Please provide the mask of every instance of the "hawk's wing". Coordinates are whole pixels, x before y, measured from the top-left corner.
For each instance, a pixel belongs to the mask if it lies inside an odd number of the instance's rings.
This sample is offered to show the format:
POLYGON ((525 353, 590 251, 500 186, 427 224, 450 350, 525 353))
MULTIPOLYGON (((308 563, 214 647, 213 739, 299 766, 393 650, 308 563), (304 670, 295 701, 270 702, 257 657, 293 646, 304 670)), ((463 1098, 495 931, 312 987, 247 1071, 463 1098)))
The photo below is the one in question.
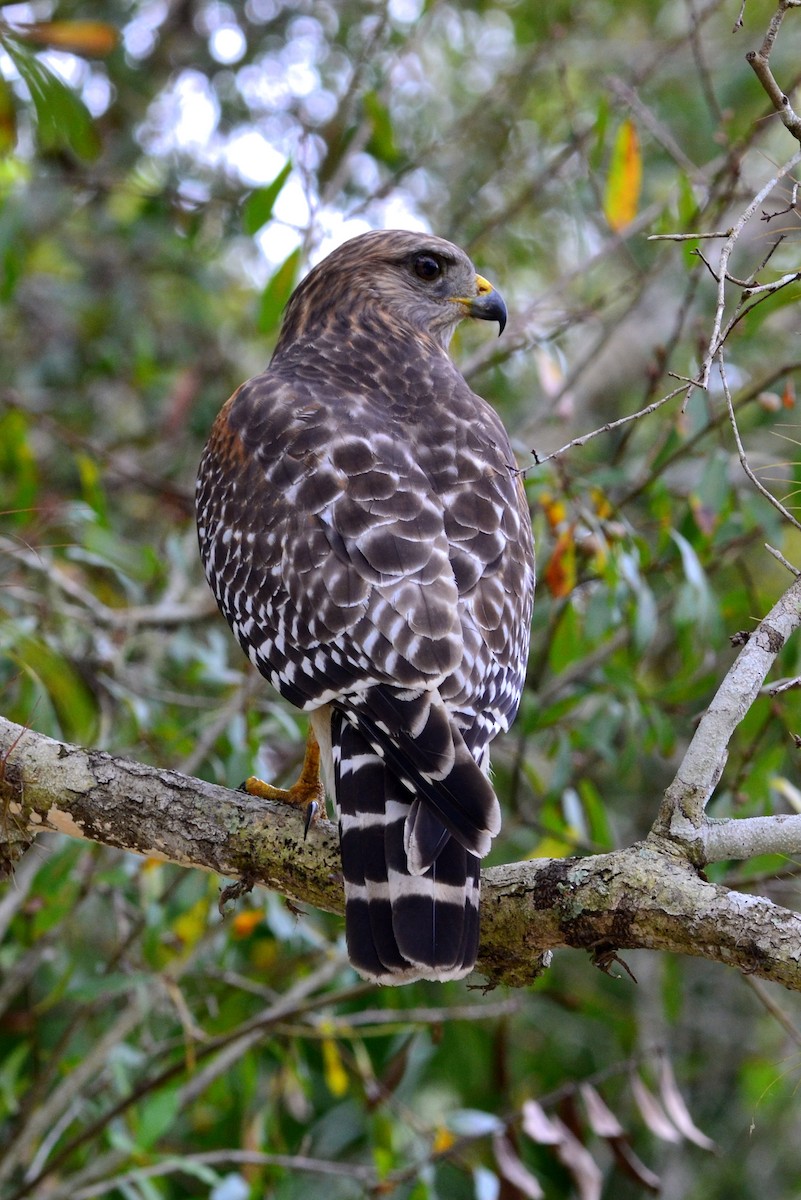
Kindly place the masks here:
MULTIPOLYGON (((273 368, 240 388, 220 413, 200 467, 198 517, 203 564, 221 608, 250 659, 289 701, 309 711, 331 702, 351 728, 347 779, 340 754, 349 737, 334 740, 351 932, 362 919, 354 913, 371 889, 377 942, 387 942, 375 911, 395 905, 393 933, 401 958, 417 961, 398 933, 398 898, 389 895, 399 853, 406 852, 403 877, 448 871, 469 880, 472 900, 439 909, 440 942, 451 917, 451 970, 463 974, 477 939, 477 861, 501 826, 498 802, 483 770, 489 740, 509 723, 517 707, 527 651, 532 571, 529 533, 505 433, 492 409, 472 393, 447 359, 453 409, 394 412, 382 395, 332 388, 330 380, 294 371, 288 380, 273 368), (398 781, 367 800, 363 779, 354 787, 357 760, 366 777, 378 755, 398 781), (372 866, 363 836, 375 803, 383 815, 381 863, 372 866), (357 822, 362 840, 357 855, 349 852, 349 834, 357 822), (450 833, 463 849, 443 855, 450 833)), ((403 895, 412 907, 409 930, 419 924, 418 903, 430 903, 430 880, 426 897, 403 895)))

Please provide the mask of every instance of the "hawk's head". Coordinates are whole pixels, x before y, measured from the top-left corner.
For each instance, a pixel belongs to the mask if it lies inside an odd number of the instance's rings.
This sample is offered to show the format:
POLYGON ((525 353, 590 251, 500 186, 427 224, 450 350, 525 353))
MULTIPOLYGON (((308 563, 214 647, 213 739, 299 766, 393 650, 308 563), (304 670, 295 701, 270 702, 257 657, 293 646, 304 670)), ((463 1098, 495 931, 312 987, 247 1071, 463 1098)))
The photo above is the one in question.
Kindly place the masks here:
POLYGON ((485 278, 477 274, 468 256, 458 247, 442 238, 417 232, 392 230, 371 232, 347 241, 316 266, 299 285, 290 301, 285 314, 279 346, 339 320, 348 326, 356 313, 362 323, 371 323, 371 316, 388 329, 401 329, 413 334, 426 333, 446 348, 458 323, 466 316, 498 322, 502 331, 506 321, 506 307, 500 295, 485 278))

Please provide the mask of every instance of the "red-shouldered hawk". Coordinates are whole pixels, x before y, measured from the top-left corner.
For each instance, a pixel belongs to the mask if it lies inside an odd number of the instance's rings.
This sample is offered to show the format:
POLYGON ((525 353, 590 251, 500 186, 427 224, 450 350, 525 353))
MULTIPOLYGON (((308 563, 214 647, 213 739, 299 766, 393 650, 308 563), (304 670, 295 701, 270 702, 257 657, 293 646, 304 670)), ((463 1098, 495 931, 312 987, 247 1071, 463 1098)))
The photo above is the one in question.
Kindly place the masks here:
POLYGON ((518 707, 527 661, 535 569, 530 518, 508 437, 495 411, 471 390, 446 351, 455 326, 467 316, 506 323, 504 302, 459 248, 442 239, 415 232, 387 231, 367 233, 342 245, 305 277, 289 302, 269 369, 240 387, 219 414, 200 464, 197 511, 201 557, 219 606, 250 660, 287 700, 308 713, 339 820, 349 957, 362 976, 387 984, 461 978, 473 968, 478 950, 479 865, 502 821, 489 773, 489 744, 512 720, 518 707))

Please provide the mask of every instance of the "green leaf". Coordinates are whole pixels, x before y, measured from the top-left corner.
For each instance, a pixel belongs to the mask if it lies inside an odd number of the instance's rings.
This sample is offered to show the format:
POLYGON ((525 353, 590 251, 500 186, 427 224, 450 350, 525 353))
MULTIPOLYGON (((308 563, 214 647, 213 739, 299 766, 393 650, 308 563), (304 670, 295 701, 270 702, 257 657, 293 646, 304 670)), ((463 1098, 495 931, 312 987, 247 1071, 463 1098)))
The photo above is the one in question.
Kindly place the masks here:
POLYGON ((20 1085, 23 1065, 30 1052, 30 1047, 28 1043, 23 1041, 10 1052, 0 1065, 0 1104, 8 1116, 13 1115, 19 1110, 19 1097, 27 1090, 20 1085))
POLYGON ((270 184, 262 188, 254 190, 247 199, 242 214, 242 223, 244 231, 248 236, 253 236, 271 219, 275 202, 290 175, 293 165, 290 159, 270 184))
POLYGON ((376 92, 370 92, 365 95, 363 103, 365 111, 372 123, 372 132, 367 147, 368 151, 382 162, 391 167, 397 166, 401 158, 394 135, 389 109, 376 92))
POLYGON ((180 1094, 178 1088, 168 1088, 153 1095, 139 1108, 136 1134, 138 1146, 146 1149, 152 1146, 169 1130, 180 1110, 180 1094))
POLYGON ((301 259, 301 251, 299 247, 290 255, 271 277, 262 294, 257 320, 257 326, 260 332, 267 334, 273 332, 278 326, 284 309, 294 287, 301 259))
POLYGON ((102 484, 102 475, 98 463, 87 454, 79 453, 76 456, 76 463, 80 476, 82 496, 85 501, 92 509, 103 526, 108 525, 108 512, 105 494, 102 484))
POLYGON ((2 39, 2 44, 28 87, 36 113, 38 141, 44 150, 69 148, 81 159, 94 159, 99 153, 100 143, 91 115, 79 97, 39 58, 15 39, 7 36, 2 39))
POLYGON ((32 637, 23 636, 17 641, 13 656, 25 670, 31 673, 40 683, 51 700, 66 740, 80 742, 92 742, 96 730, 97 710, 95 700, 87 686, 67 660, 44 642, 32 637))

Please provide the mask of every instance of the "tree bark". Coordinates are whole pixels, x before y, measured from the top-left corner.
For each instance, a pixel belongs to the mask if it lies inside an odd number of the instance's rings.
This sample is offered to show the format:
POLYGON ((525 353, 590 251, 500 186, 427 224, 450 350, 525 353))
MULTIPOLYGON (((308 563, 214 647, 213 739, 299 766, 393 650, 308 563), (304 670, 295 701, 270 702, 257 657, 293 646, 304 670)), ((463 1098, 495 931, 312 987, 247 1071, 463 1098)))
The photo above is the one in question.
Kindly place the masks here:
MULTIPOLYGON (((298 810, 99 751, 67 745, 0 718, 0 838, 8 848, 46 829, 264 885, 297 901, 341 913, 343 900, 336 827, 327 821, 317 822, 305 840, 298 810)), ((581 858, 527 861, 482 872, 482 932, 479 968, 491 984, 526 985, 542 970, 548 951, 565 946, 589 950, 600 967, 609 964, 618 949, 652 949, 703 956, 801 991, 801 915, 762 899, 707 883, 673 838, 654 833, 644 842, 618 852, 581 858)))

